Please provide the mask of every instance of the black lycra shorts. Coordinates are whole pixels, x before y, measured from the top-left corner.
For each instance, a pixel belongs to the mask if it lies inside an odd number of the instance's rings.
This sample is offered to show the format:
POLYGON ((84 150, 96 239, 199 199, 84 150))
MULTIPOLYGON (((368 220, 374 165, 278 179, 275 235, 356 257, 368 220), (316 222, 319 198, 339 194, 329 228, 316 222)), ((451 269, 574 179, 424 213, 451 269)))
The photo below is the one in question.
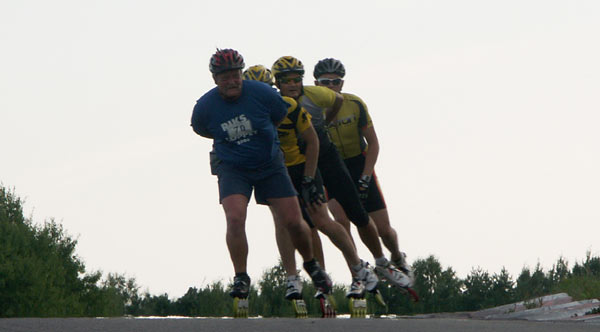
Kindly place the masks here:
MULTIPOLYGON (((287 167, 288 173, 296 190, 300 194, 301 192, 301 187, 302 181, 304 174, 304 169, 305 163, 287 167)), ((315 228, 314 224, 307 211, 303 202, 300 198, 300 195, 297 196, 299 200, 303 218, 308 224, 311 228, 315 228)), ((323 181, 319 171, 317 168, 315 176, 315 183, 320 192, 324 195, 323 185, 323 181)))
POLYGON ((346 166, 339 154, 335 145, 331 144, 329 148, 324 151, 320 151, 318 166, 322 176, 324 185, 327 190, 328 198, 330 199, 334 198, 339 202, 349 219, 358 227, 362 227, 367 225, 369 221, 369 217, 367 212, 363 207, 359 198, 358 191, 346 166))
MULTIPOLYGON (((386 204, 382 194, 378 183, 377 178, 374 172, 369 186, 367 199, 364 205, 365 210, 370 213, 376 211, 386 208, 386 204)), ((346 159, 344 161, 356 186, 358 187, 358 181, 361 175, 364 168, 365 162, 365 156, 361 154, 360 155, 346 159)))

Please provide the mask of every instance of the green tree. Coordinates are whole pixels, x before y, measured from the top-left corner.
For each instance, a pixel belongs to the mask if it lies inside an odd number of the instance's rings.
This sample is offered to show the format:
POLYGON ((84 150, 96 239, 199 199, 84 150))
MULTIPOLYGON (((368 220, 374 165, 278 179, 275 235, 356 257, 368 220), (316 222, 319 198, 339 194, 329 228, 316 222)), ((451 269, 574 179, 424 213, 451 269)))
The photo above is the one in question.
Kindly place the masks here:
MULTIPOLYGON (((441 264, 435 256, 431 255, 425 259, 418 259, 413 263, 413 267, 415 278, 414 288, 418 293, 421 299, 419 303, 411 304, 405 296, 404 305, 405 310, 415 313, 427 313, 447 311, 455 311, 459 310, 460 302, 460 290, 462 286, 462 282, 451 268, 443 269, 441 264)), ((391 307, 390 312, 394 312, 391 307)))
POLYGON ((183 296, 176 301, 177 314, 187 316, 195 316, 216 317, 226 315, 231 315, 232 300, 227 291, 223 286, 222 282, 218 281, 206 286, 200 290, 190 287, 184 296, 183 296))
POLYGON ((479 267, 472 270, 465 280, 464 285, 465 289, 463 293, 463 310, 472 311, 484 309, 493 305, 493 282, 487 271, 484 271, 479 267))
POLYGON ((285 300, 286 284, 286 273, 280 260, 279 263, 270 269, 264 272, 261 279, 258 283, 259 289, 259 299, 257 309, 260 314, 266 317, 278 317, 291 316, 294 314, 293 309, 289 301, 285 300))
POLYGON ((561 278, 557 286, 555 287, 557 292, 565 292, 577 300, 600 298, 600 257, 591 255, 591 251, 586 253, 586 259, 580 263, 576 262, 571 272, 565 277, 561 278))
POLYGON ((120 301, 119 290, 109 285, 97 286, 102 273, 97 272, 86 275, 84 263, 75 253, 77 241, 67 234, 61 225, 51 219, 38 226, 33 224, 30 219, 24 217, 21 199, 12 191, 0 186, 0 317, 23 317, 30 316, 43 317, 117 315, 123 314, 123 305, 120 301))
POLYGON ((85 270, 83 264, 74 252, 76 241, 66 234, 61 226, 52 220, 46 222, 41 226, 35 226, 23 216, 22 201, 12 192, 0 186, 0 316, 38 316, 43 317, 50 316, 83 315, 85 309, 79 301, 81 294, 88 285, 79 277, 85 270))
POLYGON ((512 277, 503 266, 499 274, 494 274, 492 277, 492 291, 493 305, 497 306, 514 302, 515 296, 515 292, 514 288, 515 284, 512 277))
POLYGON ((548 294, 552 291, 552 284, 546 277, 540 264, 538 263, 532 274, 531 271, 528 267, 524 267, 516 282, 515 293, 517 301, 525 301, 548 294))
POLYGON ((572 273, 577 276, 589 276, 600 277, 600 257, 597 256, 593 257, 589 251, 586 254, 586 260, 580 264, 576 262, 574 267, 572 273))
POLYGON ((553 266, 551 270, 550 270, 548 274, 548 278, 553 285, 557 285, 562 281, 568 278, 571 274, 568 266, 568 262, 561 256, 553 266))

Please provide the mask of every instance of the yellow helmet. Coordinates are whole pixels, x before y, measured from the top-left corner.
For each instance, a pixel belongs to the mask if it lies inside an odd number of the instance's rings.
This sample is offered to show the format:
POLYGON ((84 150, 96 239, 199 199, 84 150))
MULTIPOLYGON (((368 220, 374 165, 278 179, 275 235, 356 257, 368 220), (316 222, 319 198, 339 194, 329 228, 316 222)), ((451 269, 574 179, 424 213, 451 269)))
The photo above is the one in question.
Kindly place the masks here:
POLYGON ((273 86, 273 76, 271 70, 262 65, 253 65, 243 72, 243 80, 253 80, 263 82, 273 86))
POLYGON ((284 74, 289 73, 299 73, 300 75, 304 75, 304 67, 301 61, 291 56, 283 56, 278 59, 272 66, 272 72, 276 78, 284 74))

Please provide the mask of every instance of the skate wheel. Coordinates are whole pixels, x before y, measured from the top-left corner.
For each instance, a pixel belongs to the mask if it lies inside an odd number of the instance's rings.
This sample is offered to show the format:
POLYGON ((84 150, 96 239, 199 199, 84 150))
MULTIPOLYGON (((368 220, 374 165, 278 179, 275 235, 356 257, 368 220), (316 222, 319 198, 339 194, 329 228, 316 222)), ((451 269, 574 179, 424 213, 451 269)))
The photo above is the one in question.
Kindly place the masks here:
POLYGON ((419 297, 417 293, 411 288, 407 288, 406 290, 410 295, 411 296, 413 301, 415 302, 419 302, 419 297))
POLYGON ((293 305, 296 318, 307 318, 308 316, 307 308, 305 302, 301 299, 297 300, 292 300, 293 305))
POLYGON ((336 313, 335 306, 334 302, 329 300, 331 297, 326 298, 322 297, 323 298, 319 298, 321 310, 322 312, 322 318, 334 318, 336 317, 336 313))
POLYGON ((382 306, 387 307, 387 305, 380 292, 378 290, 375 294, 375 298, 378 304, 380 304, 382 306))
POLYGON ((367 312, 367 303, 366 299, 350 298, 349 302, 351 318, 366 318, 367 312))
POLYGON ((233 313, 235 318, 247 318, 248 316, 249 308, 248 299, 244 299, 235 297, 233 303, 233 313))

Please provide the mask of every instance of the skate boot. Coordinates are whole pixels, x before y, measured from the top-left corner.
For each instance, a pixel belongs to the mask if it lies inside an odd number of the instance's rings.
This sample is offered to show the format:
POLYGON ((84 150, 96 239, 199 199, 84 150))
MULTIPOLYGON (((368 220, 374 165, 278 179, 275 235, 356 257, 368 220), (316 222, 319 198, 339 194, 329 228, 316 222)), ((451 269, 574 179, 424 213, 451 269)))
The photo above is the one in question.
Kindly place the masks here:
POLYGON ((366 294, 366 290, 362 282, 355 277, 353 277, 352 282, 350 286, 350 290, 346 293, 346 297, 348 298, 352 298, 357 299, 364 298, 366 294))
POLYGON ((290 300, 298 299, 302 299, 302 284, 299 277, 296 275, 292 276, 287 277, 287 287, 285 297, 285 299, 290 300))
POLYGON ((391 285, 396 287, 402 291, 409 294, 412 298, 414 302, 418 302, 419 300, 418 294, 411 288, 413 281, 408 275, 398 268, 396 267, 387 260, 386 260, 385 264, 379 265, 376 266, 375 270, 378 275, 382 280, 386 280, 391 285))
POLYGON ((399 259, 393 260, 392 263, 399 269, 403 272, 410 278, 410 282, 409 287, 412 287, 414 283, 414 275, 412 269, 413 268, 409 265, 404 252, 400 252, 401 255, 399 259))
POLYGON ((322 269, 317 261, 313 259, 312 261, 306 262, 304 263, 304 267, 307 272, 311 278, 316 289, 319 290, 326 295, 330 295, 332 288, 332 282, 330 278, 326 272, 322 269))
POLYGON ((307 318, 308 316, 306 304, 302 298, 302 284, 300 279, 297 275, 287 277, 287 286, 285 298, 291 301, 294 309, 295 315, 298 318, 307 318))
POLYGON ((248 301, 249 288, 250 284, 250 279, 248 275, 241 276, 235 276, 229 295, 234 298, 233 305, 233 313, 235 318, 247 318, 249 310, 248 301))
POLYGON ((378 284, 379 280, 376 274, 367 262, 361 261, 363 267, 358 271, 356 271, 356 278, 361 281, 367 291, 374 293, 377 289, 378 284))
POLYGON ((304 267, 310 276, 317 291, 315 298, 319 299, 323 318, 336 317, 335 307, 335 303, 332 296, 330 296, 332 291, 332 281, 326 272, 322 269, 317 261, 313 259, 313 260, 304 263, 304 267))
POLYGON ((411 281, 409 277, 403 272, 396 267, 387 260, 384 264, 380 265, 376 265, 375 270, 377 274, 381 279, 386 281, 390 284, 397 287, 402 288, 406 288, 411 285, 411 281))
POLYGON ((355 277, 353 277, 350 289, 346 294, 346 296, 349 300, 349 309, 351 318, 365 318, 367 313, 367 302, 365 297, 366 293, 365 287, 362 282, 355 277))
POLYGON ((375 272, 368 264, 369 263, 363 262, 363 269, 357 272, 357 277, 362 278, 362 282, 365 286, 366 290, 374 295, 377 302, 381 305, 387 307, 387 305, 384 300, 381 293, 378 288, 379 280, 375 272))

